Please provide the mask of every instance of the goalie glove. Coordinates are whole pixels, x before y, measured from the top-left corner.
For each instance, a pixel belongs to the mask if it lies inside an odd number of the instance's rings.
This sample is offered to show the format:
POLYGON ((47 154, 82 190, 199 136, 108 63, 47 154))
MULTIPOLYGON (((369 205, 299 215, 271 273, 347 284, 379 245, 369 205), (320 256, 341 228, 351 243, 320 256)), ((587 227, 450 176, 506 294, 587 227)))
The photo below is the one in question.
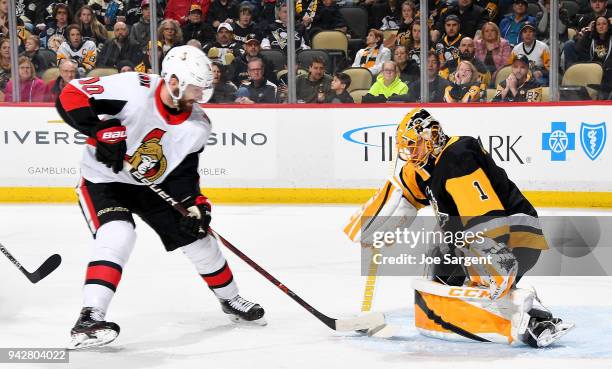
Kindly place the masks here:
POLYGON ((198 239, 201 239, 207 236, 209 227, 211 220, 211 205, 207 197, 201 195, 194 197, 189 197, 182 201, 182 203, 189 212, 189 216, 184 216, 179 220, 179 224, 182 231, 198 239))
POLYGON ((96 148, 95 156, 97 160, 113 170, 114 174, 120 172, 123 168, 123 163, 127 148, 126 142, 127 134, 125 126, 122 126, 119 120, 113 118, 99 123, 95 128, 96 148))

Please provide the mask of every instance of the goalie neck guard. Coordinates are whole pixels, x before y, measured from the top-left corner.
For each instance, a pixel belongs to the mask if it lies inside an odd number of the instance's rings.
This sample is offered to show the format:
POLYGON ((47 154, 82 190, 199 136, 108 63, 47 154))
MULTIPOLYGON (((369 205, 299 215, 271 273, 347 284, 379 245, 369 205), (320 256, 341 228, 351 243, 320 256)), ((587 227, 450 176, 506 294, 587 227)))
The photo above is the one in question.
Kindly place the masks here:
POLYGON ((397 148, 398 154, 402 160, 410 162, 420 167, 426 165, 430 158, 436 158, 440 153, 444 147, 448 138, 444 133, 440 124, 427 110, 419 108, 415 108, 406 115, 397 128, 396 135, 397 148))

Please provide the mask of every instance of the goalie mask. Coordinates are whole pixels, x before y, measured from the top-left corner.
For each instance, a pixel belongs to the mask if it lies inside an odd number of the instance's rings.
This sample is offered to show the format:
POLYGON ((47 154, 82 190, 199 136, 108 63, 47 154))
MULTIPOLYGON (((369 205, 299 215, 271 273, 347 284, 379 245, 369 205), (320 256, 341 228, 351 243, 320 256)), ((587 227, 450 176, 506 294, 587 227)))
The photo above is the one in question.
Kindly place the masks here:
POLYGON ((447 141, 447 137, 444 133, 440 124, 429 112, 424 109, 416 108, 409 112, 399 125, 396 132, 396 138, 398 154, 402 160, 409 162, 421 167, 425 165, 431 157, 437 157, 441 152, 447 141))

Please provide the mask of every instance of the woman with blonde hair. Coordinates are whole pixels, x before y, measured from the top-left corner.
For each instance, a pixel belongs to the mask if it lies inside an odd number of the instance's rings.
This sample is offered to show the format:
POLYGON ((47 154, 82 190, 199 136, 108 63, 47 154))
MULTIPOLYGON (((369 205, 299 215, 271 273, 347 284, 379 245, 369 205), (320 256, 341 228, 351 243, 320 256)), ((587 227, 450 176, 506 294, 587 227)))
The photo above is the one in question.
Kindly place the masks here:
POLYGON ((475 66, 470 62, 465 60, 460 62, 455 73, 455 80, 451 85, 446 88, 443 101, 451 103, 458 102, 462 103, 471 102, 478 102, 481 98, 481 89, 479 79, 479 73, 475 66))
MULTIPOLYGON (((46 86, 44 82, 36 76, 34 64, 32 62, 28 57, 24 56, 18 58, 18 74, 20 81, 20 102, 45 102, 45 96, 46 86)), ((5 101, 12 101, 13 89, 13 81, 9 80, 5 90, 5 101)))
POLYGON ((164 55, 171 49, 177 46, 182 45, 183 38, 183 34, 179 22, 173 19, 166 19, 161 22, 158 28, 158 39, 162 46, 162 54, 164 55))
POLYGON ((500 29, 494 22, 486 22, 481 29, 481 38, 475 39, 475 58, 479 59, 485 65, 487 69, 492 75, 499 69, 508 64, 508 63, 512 49, 508 41, 500 36, 500 29))
POLYGON ((81 34, 84 40, 93 40, 99 50, 107 39, 107 32, 104 26, 98 20, 90 6, 86 5, 80 8, 76 13, 74 23, 78 25, 79 29, 81 30, 81 34))

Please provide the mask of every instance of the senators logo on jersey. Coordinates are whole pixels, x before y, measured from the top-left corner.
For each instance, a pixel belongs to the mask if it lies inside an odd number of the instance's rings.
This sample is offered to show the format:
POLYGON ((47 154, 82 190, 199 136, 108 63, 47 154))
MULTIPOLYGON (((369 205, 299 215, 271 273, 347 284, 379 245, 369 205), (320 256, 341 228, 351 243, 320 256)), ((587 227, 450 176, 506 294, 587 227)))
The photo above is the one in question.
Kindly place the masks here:
POLYGON ((154 181, 163 175, 167 168, 167 161, 163 153, 163 149, 160 143, 162 137, 166 132, 160 129, 154 129, 145 136, 141 144, 133 155, 128 160, 132 167, 136 168, 138 172, 151 181, 154 181))

